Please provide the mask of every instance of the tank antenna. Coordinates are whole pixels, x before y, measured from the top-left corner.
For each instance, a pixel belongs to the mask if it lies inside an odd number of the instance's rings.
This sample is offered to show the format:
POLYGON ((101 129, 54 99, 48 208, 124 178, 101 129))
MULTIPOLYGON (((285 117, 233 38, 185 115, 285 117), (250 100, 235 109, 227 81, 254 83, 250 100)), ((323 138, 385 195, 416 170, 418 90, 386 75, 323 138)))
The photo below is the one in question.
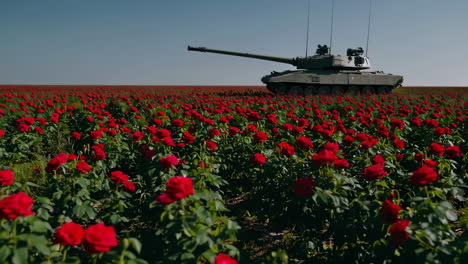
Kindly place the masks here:
POLYGON ((365 55, 367 58, 368 54, 369 40, 371 24, 372 8, 372 0, 369 0, 369 8, 368 25, 367 39, 366 46, 366 53, 365 55))
POLYGON ((310 0, 308 0, 308 8, 307 21, 307 25, 306 42, 306 46, 305 57, 309 56, 308 55, 308 47, 309 33, 309 29, 310 23, 309 24, 310 15, 310 0))
POLYGON ((332 0, 332 4, 331 17, 331 22, 330 39, 329 52, 331 55, 332 51, 332 47, 333 35, 333 31, 334 15, 334 0, 332 0))

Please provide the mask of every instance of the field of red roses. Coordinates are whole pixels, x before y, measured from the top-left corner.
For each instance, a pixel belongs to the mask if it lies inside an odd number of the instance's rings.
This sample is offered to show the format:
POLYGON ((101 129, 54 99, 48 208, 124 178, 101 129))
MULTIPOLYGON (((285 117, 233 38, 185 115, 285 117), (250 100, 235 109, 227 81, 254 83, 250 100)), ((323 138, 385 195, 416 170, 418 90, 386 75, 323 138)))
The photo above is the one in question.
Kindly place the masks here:
POLYGON ((468 189, 468 116, 466 95, 456 94, 325 96, 302 97, 273 95, 265 93, 186 93, 174 94, 135 89, 16 89, 0 89, 0 263, 347 263, 468 263, 468 210, 466 193, 468 189))

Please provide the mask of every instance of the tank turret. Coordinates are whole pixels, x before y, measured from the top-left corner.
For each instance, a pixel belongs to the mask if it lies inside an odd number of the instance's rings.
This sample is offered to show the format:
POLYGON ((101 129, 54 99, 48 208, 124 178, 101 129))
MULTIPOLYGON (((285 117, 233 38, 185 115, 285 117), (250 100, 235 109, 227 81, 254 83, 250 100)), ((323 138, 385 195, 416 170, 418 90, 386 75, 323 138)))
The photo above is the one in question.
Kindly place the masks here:
POLYGON ((360 70, 369 69, 370 67, 369 59, 363 56, 362 48, 354 49, 348 49, 347 56, 335 55, 330 55, 327 45, 319 45, 316 53, 314 56, 290 58, 278 57, 254 54, 229 51, 222 50, 210 49, 203 47, 194 47, 188 46, 188 51, 194 51, 214 53, 236 56, 245 57, 290 64, 294 66, 298 69, 317 70, 335 69, 336 70, 360 70))
POLYGON ((194 51, 214 53, 251 58, 289 64, 295 66, 298 70, 294 71, 274 72, 262 78, 262 82, 264 82, 269 90, 276 94, 314 95, 315 94, 339 94, 346 93, 350 94, 369 93, 389 93, 396 87, 401 86, 404 77, 396 75, 386 74, 380 71, 374 72, 365 72, 361 70, 371 69, 369 58, 363 55, 364 51, 361 47, 347 50, 346 56, 338 55, 332 55, 327 45, 319 45, 314 56, 290 58, 270 56, 221 50, 211 49, 203 47, 194 47, 188 46, 188 51, 194 51))

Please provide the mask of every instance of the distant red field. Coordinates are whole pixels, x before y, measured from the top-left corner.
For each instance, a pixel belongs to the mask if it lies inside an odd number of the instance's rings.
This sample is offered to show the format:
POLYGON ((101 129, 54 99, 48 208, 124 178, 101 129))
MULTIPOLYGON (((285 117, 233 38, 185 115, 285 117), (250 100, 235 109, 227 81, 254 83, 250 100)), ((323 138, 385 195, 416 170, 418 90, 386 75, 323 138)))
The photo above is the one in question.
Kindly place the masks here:
POLYGON ((170 93, 186 93, 209 92, 232 92, 236 93, 249 92, 268 92, 265 86, 243 86, 209 85, 28 85, 6 84, 4 85, 0 84, 0 89, 12 89, 41 90, 45 91, 50 90, 66 89, 89 90, 91 91, 104 89, 108 91, 117 91, 134 90, 147 91, 151 90, 159 92, 170 93))
MULTIPOLYGON (((168 93, 186 93, 209 92, 232 92, 236 93, 249 92, 268 92, 265 86, 240 86, 218 85, 37 85, 5 84, 0 84, 0 89, 16 89, 47 90, 68 89, 87 90, 91 91, 105 89, 109 91, 136 90, 141 90, 146 91, 150 90, 168 93)), ((436 93, 440 92, 463 93, 468 93, 468 86, 406 86, 400 87, 393 91, 400 94, 419 93, 436 93)))

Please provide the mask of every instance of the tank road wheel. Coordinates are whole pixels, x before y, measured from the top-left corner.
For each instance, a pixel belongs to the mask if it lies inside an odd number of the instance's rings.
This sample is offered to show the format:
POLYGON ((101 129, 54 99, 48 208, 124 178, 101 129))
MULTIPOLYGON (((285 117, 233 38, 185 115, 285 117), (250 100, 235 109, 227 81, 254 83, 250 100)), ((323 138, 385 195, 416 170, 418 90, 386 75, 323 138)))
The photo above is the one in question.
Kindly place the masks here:
POLYGON ((348 88, 346 92, 347 95, 356 95, 360 93, 360 88, 358 86, 352 85, 350 86, 348 86, 348 88))
POLYGON ((331 93, 331 87, 327 85, 323 85, 319 87, 319 94, 324 95, 330 95, 331 93))
POLYGON ((273 86, 275 91, 275 94, 279 95, 283 95, 287 94, 288 90, 288 86, 286 84, 278 83, 277 84, 273 84, 275 85, 273 86))
POLYGON ((377 94, 382 94, 386 93, 386 91, 385 86, 376 86, 375 89, 377 94))
POLYGON ((343 86, 339 85, 336 85, 331 88, 331 94, 334 95, 343 95, 345 91, 343 86))
POLYGON ((395 88, 392 86, 384 86, 385 93, 390 94, 393 92, 391 91, 395 88))
POLYGON ((276 89, 274 85, 272 84, 267 84, 266 86, 269 91, 275 94, 276 94, 276 89))
POLYGON ((312 96, 317 94, 318 92, 318 88, 316 86, 310 85, 305 87, 304 88, 304 95, 307 96, 312 96))
POLYGON ((373 87, 371 86, 365 86, 361 88, 361 94, 366 95, 370 94, 374 94, 375 92, 373 87))
POLYGON ((289 90, 288 94, 295 95, 303 96, 304 94, 303 87, 302 87, 299 85, 291 85, 289 89, 289 90))

